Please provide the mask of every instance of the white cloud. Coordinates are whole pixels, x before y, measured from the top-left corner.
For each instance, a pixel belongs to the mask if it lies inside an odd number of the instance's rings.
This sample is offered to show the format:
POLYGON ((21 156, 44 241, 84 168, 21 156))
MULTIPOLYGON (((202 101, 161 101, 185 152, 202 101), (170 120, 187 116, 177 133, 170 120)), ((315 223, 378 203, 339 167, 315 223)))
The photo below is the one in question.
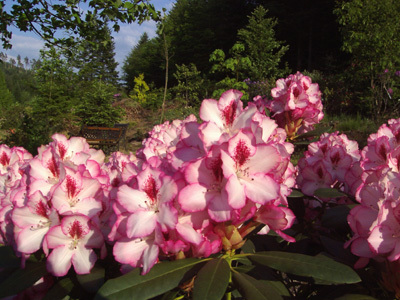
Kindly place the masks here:
POLYGON ((19 54, 23 58, 27 57, 30 59, 39 59, 39 52, 44 46, 44 42, 41 38, 37 37, 31 36, 22 32, 15 33, 14 31, 11 42, 12 44, 12 50, 7 50, 1 49, 0 51, 4 52, 10 57, 17 57, 19 54))

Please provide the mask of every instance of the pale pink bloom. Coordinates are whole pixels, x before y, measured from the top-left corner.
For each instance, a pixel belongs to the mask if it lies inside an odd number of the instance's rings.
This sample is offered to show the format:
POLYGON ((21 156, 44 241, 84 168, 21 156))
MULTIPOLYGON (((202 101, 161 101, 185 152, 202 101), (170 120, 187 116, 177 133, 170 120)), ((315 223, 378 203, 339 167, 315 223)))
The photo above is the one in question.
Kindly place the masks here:
MULTIPOLYGON (((198 160, 187 165, 185 169, 185 177, 188 183, 179 193, 178 201, 182 209, 187 212, 196 212, 204 210, 207 210, 210 217, 217 222, 223 222, 231 219, 232 208, 229 203, 228 194, 226 190, 227 181, 223 174, 221 155, 219 149, 214 147, 214 151, 210 151, 207 157, 198 160)), ((242 192, 242 197, 245 197, 244 192, 242 192)))
POLYGON ((60 215, 67 215, 82 214, 91 218, 102 210, 101 196, 101 186, 98 180, 91 178, 84 177, 81 173, 66 167, 66 174, 64 179, 54 190, 52 197, 52 205, 57 210, 60 215))
MULTIPOLYGON (((17 249, 19 252, 31 254, 39 250, 42 246, 44 238, 50 228, 59 224, 59 217, 57 213, 54 209, 49 207, 48 199, 41 194, 40 190, 31 195, 26 205, 27 206, 14 208, 12 215, 12 219, 15 226, 14 230, 17 249)), ((45 254, 48 247, 44 246, 45 254)))
POLYGON ((150 235, 158 227, 163 231, 174 228, 177 220, 177 210, 172 206, 172 202, 177 194, 177 186, 172 178, 149 166, 138 174, 137 179, 138 188, 133 188, 125 184, 119 188, 117 195, 117 202, 132 214, 128 217, 127 224, 127 238, 139 238, 150 235))
POLYGON ((276 206, 272 204, 268 204, 261 207, 257 212, 254 220, 266 225, 257 233, 260 234, 267 234, 271 230, 272 230, 279 234, 281 237, 289 242, 295 242, 294 238, 282 232, 291 227, 295 219, 295 215, 293 213, 289 208, 285 207, 276 206))
POLYGON ((239 131, 239 133, 229 140, 228 144, 227 151, 221 150, 222 167, 224 176, 227 180, 226 186, 226 190, 228 194, 228 203, 234 209, 239 209, 245 206, 247 198, 254 203, 265 204, 278 198, 280 189, 279 185, 274 179, 272 174, 282 161, 278 151, 272 145, 262 144, 256 146, 254 137, 251 132, 239 131))
POLYGON ((76 274, 89 274, 97 259, 97 257, 92 248, 101 248, 104 243, 103 237, 100 231, 90 220, 87 216, 65 216, 62 220, 60 225, 51 228, 46 237, 47 244, 50 249, 53 249, 47 259, 47 268, 49 272, 58 277, 66 275, 73 264, 76 274))
POLYGON ((162 235, 157 229, 153 233, 145 237, 132 239, 128 238, 122 238, 116 242, 113 248, 113 253, 116 260, 117 261, 123 264, 127 264, 133 267, 142 267, 142 275, 148 273, 149 271, 158 260, 159 250, 159 245, 162 241, 162 235))

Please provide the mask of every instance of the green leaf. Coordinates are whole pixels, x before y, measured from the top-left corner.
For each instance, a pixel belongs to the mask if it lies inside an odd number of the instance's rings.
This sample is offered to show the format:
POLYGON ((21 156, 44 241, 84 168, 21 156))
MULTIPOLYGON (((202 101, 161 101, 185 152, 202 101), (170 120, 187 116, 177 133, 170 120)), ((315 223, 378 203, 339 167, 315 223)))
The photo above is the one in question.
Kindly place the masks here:
POLYGON ((63 299, 67 297, 74 287, 74 283, 68 278, 64 278, 55 284, 47 293, 43 299, 44 300, 63 299))
POLYGON ((100 289, 96 295, 95 299, 133 299, 137 300, 144 299, 148 299, 164 293, 178 286, 185 276, 186 273, 199 264, 210 259, 202 259, 190 258, 181 260, 162 262, 157 264, 145 275, 140 275, 140 271, 139 267, 124 275, 114 279, 108 280, 100 289))
POLYGON ((5 280, 0 284, 0 298, 14 295, 33 285, 36 282, 42 277, 47 274, 46 266, 45 262, 33 263, 27 262, 24 269, 19 269, 14 272, 5 280))
POLYGON ((346 196, 346 194, 336 189, 332 188, 319 188, 314 192, 314 196, 321 198, 339 198, 345 196, 346 196))
POLYGON ((348 227, 347 218, 352 206, 344 205, 340 205, 335 207, 328 209, 322 217, 321 221, 323 226, 330 228, 334 228, 338 229, 348 227))
POLYGON ((336 300, 376 300, 376 298, 371 297, 371 296, 359 294, 347 294, 335 299, 336 300))
POLYGON ((16 268, 20 267, 20 259, 17 257, 16 257, 14 252, 11 246, 1 246, 0 249, 0 268, 16 268))
POLYGON ((327 257, 310 256, 296 253, 290 253, 275 251, 269 251, 267 252, 260 252, 256 254, 248 256, 251 261, 267 266, 280 271, 296 275, 309 277, 333 284, 348 284, 360 282, 361 280, 357 273, 352 269, 349 266, 339 263, 332 259, 327 257))
POLYGON ((233 282, 241 294, 245 299, 258 300, 279 300, 283 299, 278 292, 274 286, 268 284, 267 282, 259 281, 252 277, 246 274, 234 272, 233 271, 232 276, 233 282))
POLYGON ((95 266, 91 271, 89 274, 81 275, 77 275, 77 279, 84 289, 90 293, 94 293, 98 291, 100 287, 104 284, 105 269, 101 267, 97 266, 95 266))
POLYGON ((287 197, 296 198, 300 198, 304 197, 304 195, 300 190, 292 189, 291 194, 287 197))
POLYGON ((193 300, 200 300, 204 299, 211 300, 220 300, 226 292, 227 287, 229 283, 230 273, 230 267, 227 261, 223 258, 216 258, 204 264, 206 265, 201 268, 194 282, 193 295, 193 300))
POLYGON ((320 127, 314 130, 310 131, 309 131, 305 133, 298 136, 297 136, 296 140, 299 139, 311 137, 318 136, 318 137, 322 134, 329 131, 330 129, 330 127, 320 127))

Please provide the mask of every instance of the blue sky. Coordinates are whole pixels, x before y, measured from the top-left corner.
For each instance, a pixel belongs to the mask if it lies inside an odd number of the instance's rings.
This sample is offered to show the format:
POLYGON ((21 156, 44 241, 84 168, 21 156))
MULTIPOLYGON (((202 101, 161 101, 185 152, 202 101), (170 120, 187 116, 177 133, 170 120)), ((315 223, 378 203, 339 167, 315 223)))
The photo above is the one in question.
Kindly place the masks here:
MULTIPOLYGON (((156 24, 154 21, 147 21, 140 25, 136 23, 134 24, 122 24, 119 33, 112 32, 114 38, 115 44, 116 61, 119 63, 118 69, 119 72, 124 60, 131 50, 137 43, 141 35, 146 31, 150 38, 155 36, 156 24)), ((42 49, 44 45, 44 41, 37 35, 31 32, 22 32, 13 26, 12 30, 13 34, 11 42, 12 46, 12 50, 4 50, 0 44, 0 52, 6 53, 8 57, 16 58, 20 54, 23 60, 26 56, 30 59, 38 59, 40 49, 42 49)), ((165 8, 169 11, 172 7, 174 2, 173 0, 154 0, 149 2, 153 3, 158 10, 165 8)), ((13 1, 7 0, 6 4, 13 1)))

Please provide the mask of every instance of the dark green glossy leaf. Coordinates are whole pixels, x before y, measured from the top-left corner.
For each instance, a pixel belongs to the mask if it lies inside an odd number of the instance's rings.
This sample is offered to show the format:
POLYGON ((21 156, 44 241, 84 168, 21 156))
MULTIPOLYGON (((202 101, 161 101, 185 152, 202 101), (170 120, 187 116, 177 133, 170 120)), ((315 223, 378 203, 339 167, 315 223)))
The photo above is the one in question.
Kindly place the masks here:
POLYGON ((230 273, 230 267, 228 263, 225 259, 221 258, 216 258, 206 263, 204 267, 202 267, 198 273, 194 282, 193 295, 193 300, 200 300, 204 299, 211 300, 220 300, 223 296, 229 283, 230 273))
POLYGON ((14 272, 5 280, 0 284, 0 298, 14 295, 18 293, 31 286, 47 273, 46 266, 44 262, 34 263, 27 262, 25 269, 19 269, 14 272))
POLYGON ((335 300, 376 300, 376 298, 371 297, 371 296, 359 294, 347 294, 338 298, 335 298, 335 300))
POLYGON ((330 258, 326 257, 310 256, 296 253, 292 253, 273 251, 266 252, 261 252, 249 256, 249 259, 254 262, 267 266, 280 271, 296 275, 309 277, 333 284, 348 284, 360 282, 361 280, 356 272, 348 266, 337 262, 330 258))
POLYGON ((233 282, 238 290, 245 299, 258 300, 279 300, 284 299, 280 295, 276 288, 272 285, 271 285, 264 281, 260 281, 246 274, 242 273, 233 272, 232 275, 233 282))
POLYGON ((296 137, 296 141, 297 140, 304 138, 314 137, 318 137, 322 134, 329 131, 330 129, 330 127, 320 127, 314 130, 310 131, 309 131, 296 137))
POLYGON ((334 207, 326 210, 326 211, 322 217, 321 221, 323 226, 330 228, 338 229, 342 229, 347 227, 348 225, 347 221, 347 217, 351 209, 351 206, 344 205, 341 205, 334 207))
POLYGON ((140 269, 137 268, 130 272, 117 278, 109 280, 101 287, 96 296, 95 299, 133 299, 137 300, 144 299, 148 299, 164 293, 178 286, 187 272, 201 263, 207 261, 194 258, 190 258, 188 259, 178 260, 170 262, 164 262, 157 264, 145 275, 140 275, 140 269))
POLYGON ((74 283, 68 278, 64 278, 55 284, 48 292, 43 299, 44 300, 63 299, 67 297, 74 287, 74 283))
POLYGON ((0 249, 0 268, 16 268, 20 267, 20 259, 17 257, 16 257, 14 252, 11 246, 1 246, 0 249))
POLYGON ((332 188, 319 188, 314 192, 314 196, 321 198, 339 198, 345 196, 346 196, 346 194, 336 189, 332 188))
POLYGON ((296 189, 292 189, 291 194, 287 197, 296 198, 300 198, 304 197, 304 195, 301 191, 296 189))
POLYGON ((90 293, 94 293, 98 291, 100 287, 104 284, 104 280, 105 272, 104 268, 97 266, 96 266, 91 270, 90 274, 81 275, 77 275, 77 279, 78 281, 84 289, 90 293))

